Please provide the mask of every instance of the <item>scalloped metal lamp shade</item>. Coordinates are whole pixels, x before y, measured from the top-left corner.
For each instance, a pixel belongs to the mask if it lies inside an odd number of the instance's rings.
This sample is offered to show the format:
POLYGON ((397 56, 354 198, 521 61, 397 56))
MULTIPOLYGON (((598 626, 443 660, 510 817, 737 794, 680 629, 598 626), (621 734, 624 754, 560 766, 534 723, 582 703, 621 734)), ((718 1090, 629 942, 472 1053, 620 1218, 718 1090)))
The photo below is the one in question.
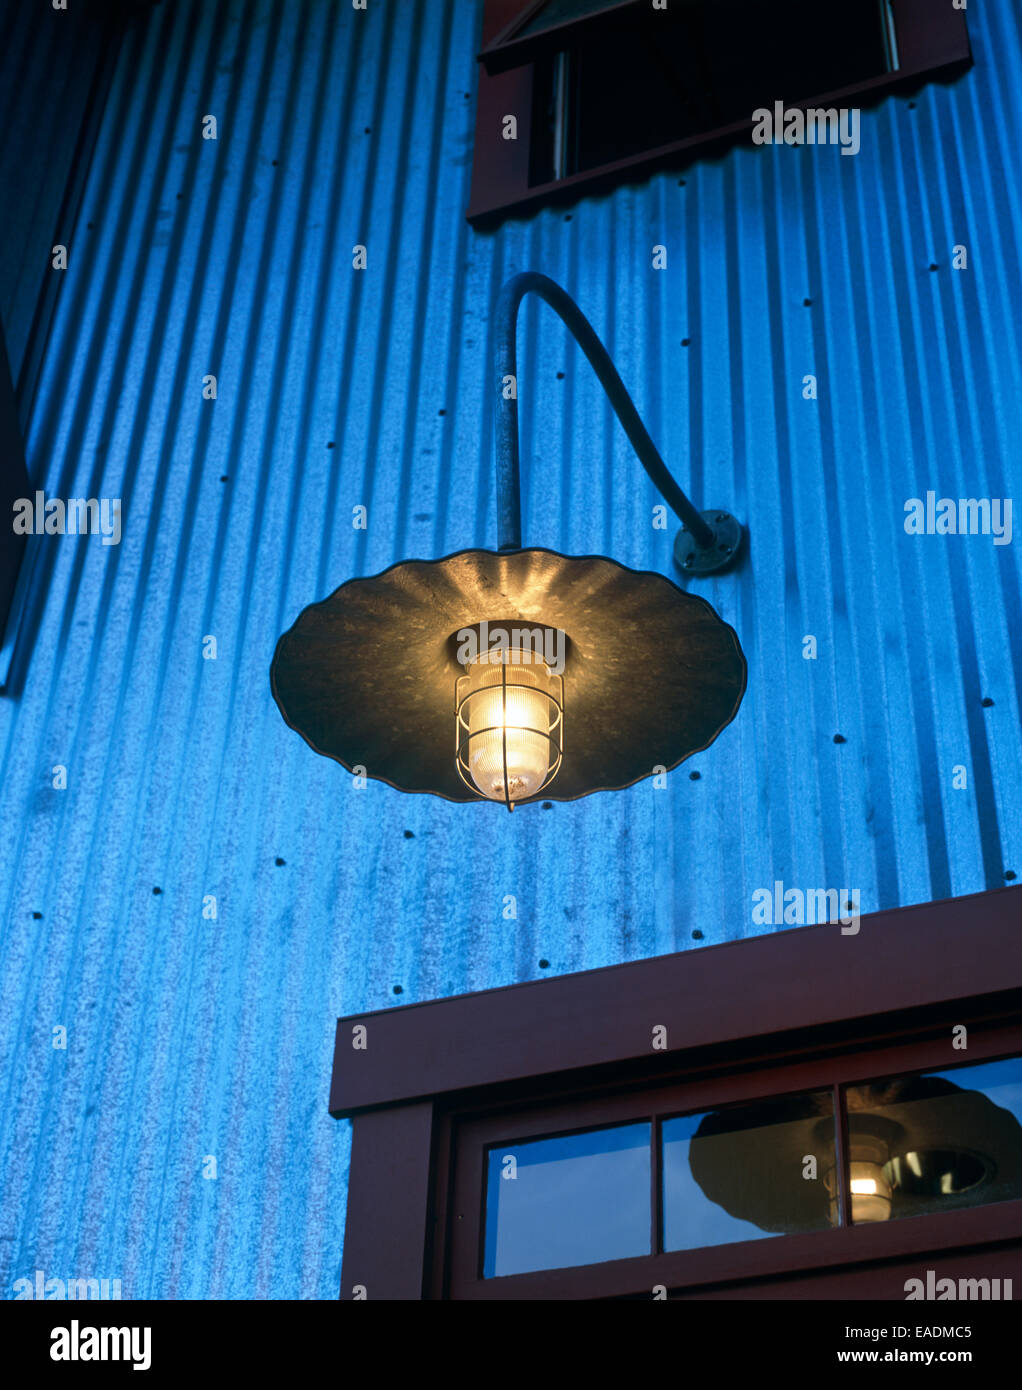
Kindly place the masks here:
POLYGON ((284 719, 317 752, 405 792, 430 793, 459 803, 482 799, 459 776, 456 752, 456 681, 465 674, 452 639, 461 630, 482 624, 563 630, 568 640, 563 673, 563 746, 556 774, 530 800, 573 800, 596 791, 625 788, 706 748, 736 715, 746 686, 746 663, 736 634, 705 601, 656 573, 633 571, 605 557, 575 557, 540 548, 507 551, 467 550, 433 561, 406 560, 373 577, 349 580, 327 598, 306 608, 279 641, 271 667, 271 687, 284 719))

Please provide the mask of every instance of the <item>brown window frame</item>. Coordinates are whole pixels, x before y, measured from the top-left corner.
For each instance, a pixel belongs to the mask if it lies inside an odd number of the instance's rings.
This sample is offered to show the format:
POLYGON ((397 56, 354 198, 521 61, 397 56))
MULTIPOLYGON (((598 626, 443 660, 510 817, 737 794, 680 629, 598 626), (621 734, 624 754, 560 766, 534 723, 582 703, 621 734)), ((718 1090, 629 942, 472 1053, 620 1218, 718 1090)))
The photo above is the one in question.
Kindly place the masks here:
POLYGON ((838 1162, 845 1171, 844 1120, 838 1092, 844 1086, 897 1076, 930 1072, 1022 1055, 1022 1023, 955 1016, 969 1027, 968 1053, 952 1051, 950 1026, 942 1025, 927 1038, 872 1050, 860 1046, 838 1057, 793 1062, 752 1072, 753 1057, 723 1075, 684 1080, 614 1094, 488 1114, 454 1116, 449 1141, 452 1182, 445 1257, 433 1278, 446 1297, 471 1300, 649 1296, 655 1284, 677 1292, 791 1274, 808 1274, 831 1266, 968 1245, 1012 1232, 1022 1239, 1022 1200, 852 1227, 843 1209, 840 1226, 827 1230, 671 1251, 655 1249, 661 1220, 660 1129, 673 1116, 825 1089, 833 1096, 838 1162), (485 1153, 490 1146, 629 1123, 652 1124, 651 1207, 654 1253, 622 1260, 486 1278, 479 1271, 485 1220, 485 1153))
POLYGON ((1022 1272, 1022 1202, 1012 1201, 930 1215, 536 1273, 481 1279, 478 1267, 482 1146, 486 1133, 508 1139, 512 1122, 555 1132, 554 1115, 569 1129, 597 1127, 623 1106, 630 1119, 645 1095, 670 1096, 669 1110, 707 1109, 755 1098, 991 1060, 1022 1053, 1022 898, 1013 887, 863 916, 856 937, 846 937, 838 924, 793 929, 738 942, 338 1020, 330 1111, 354 1121, 340 1296, 379 1299, 649 1298, 652 1285, 664 1284, 674 1297, 771 1297, 782 1282, 792 1297, 902 1297, 901 1262, 925 1255, 931 1269, 966 1252, 991 1276, 1022 1272), (660 1023, 668 1028, 668 1052, 653 1054, 650 1029, 660 1023), (951 1026, 964 1023, 970 1028, 966 1052, 951 1049, 951 1026))
MULTIPOLYGON (((696 158, 751 138, 753 117, 673 142, 545 184, 529 185, 535 62, 547 52, 571 45, 582 34, 594 35, 641 6, 646 0, 625 0, 597 14, 560 24, 523 39, 516 39, 517 30, 539 9, 538 0, 484 0, 471 192, 467 218, 472 225, 485 229, 511 216, 524 215, 546 205, 566 203, 626 182, 642 180, 663 167, 679 168, 696 158), (515 114, 519 128, 517 140, 503 140, 502 125, 504 114, 515 114)), ((850 86, 786 103, 791 109, 819 105, 865 105, 895 92, 915 89, 928 80, 949 79, 972 64, 966 13, 932 0, 891 0, 899 54, 899 69, 850 86)))

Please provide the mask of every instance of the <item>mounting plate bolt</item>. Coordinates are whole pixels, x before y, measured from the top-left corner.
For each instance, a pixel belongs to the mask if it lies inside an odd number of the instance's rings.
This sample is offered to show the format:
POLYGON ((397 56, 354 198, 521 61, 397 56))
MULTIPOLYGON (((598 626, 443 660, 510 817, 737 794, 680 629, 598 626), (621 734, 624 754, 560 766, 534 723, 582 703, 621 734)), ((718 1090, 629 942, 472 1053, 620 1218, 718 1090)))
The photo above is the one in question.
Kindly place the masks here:
POLYGON ((700 514, 713 533, 713 539, 710 545, 704 548, 697 546, 691 533, 684 527, 679 531, 674 541, 674 557, 676 563, 686 574, 700 576, 720 572, 731 566, 737 559, 742 547, 744 533, 741 524, 729 513, 715 509, 710 509, 700 514))

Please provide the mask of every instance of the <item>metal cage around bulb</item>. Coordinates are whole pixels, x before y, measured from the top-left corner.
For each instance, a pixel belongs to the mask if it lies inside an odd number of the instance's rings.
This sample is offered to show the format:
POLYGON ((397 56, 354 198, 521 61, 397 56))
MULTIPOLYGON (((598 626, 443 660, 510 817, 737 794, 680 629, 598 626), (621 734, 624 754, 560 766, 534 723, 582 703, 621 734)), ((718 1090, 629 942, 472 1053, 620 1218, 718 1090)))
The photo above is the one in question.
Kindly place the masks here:
POLYGON ((456 763, 461 781, 478 797, 503 802, 510 812, 516 802, 534 798, 550 784, 560 768, 563 751, 564 682, 542 659, 525 650, 504 648, 482 652, 455 683, 456 763))

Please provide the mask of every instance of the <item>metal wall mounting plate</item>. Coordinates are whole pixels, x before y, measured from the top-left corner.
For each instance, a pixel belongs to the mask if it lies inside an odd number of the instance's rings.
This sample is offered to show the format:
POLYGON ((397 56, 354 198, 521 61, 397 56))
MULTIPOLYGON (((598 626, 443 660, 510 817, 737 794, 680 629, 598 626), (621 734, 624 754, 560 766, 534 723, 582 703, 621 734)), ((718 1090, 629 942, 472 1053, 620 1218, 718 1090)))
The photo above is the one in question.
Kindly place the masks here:
POLYGON ((743 538, 743 528, 734 516, 718 509, 702 511, 701 515, 714 532, 714 542, 712 546, 703 548, 696 545, 692 534, 683 527, 676 535, 674 546, 674 559, 680 570, 687 575, 704 575, 724 571, 733 565, 741 553, 743 538))

